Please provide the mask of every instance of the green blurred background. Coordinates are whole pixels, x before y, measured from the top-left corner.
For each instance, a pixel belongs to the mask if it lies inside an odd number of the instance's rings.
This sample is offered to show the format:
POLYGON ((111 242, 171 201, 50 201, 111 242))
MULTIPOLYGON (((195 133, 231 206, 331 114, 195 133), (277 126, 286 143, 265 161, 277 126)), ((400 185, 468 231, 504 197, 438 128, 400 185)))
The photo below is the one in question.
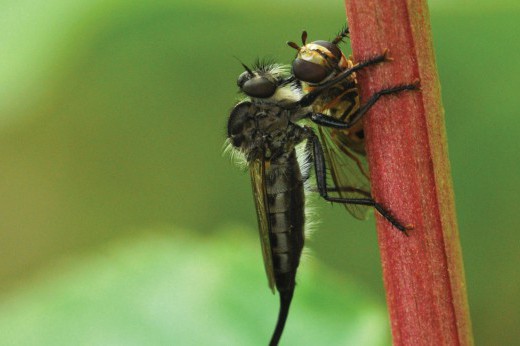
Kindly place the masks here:
MULTIPOLYGON (((265 55, 287 64, 295 54, 284 41, 298 40, 302 29, 309 30, 310 39, 331 38, 345 22, 342 2, 225 0, 194 2, 185 0, 137 2, 110 0, 17 0, 0 2, 0 345, 264 345, 274 326, 279 300, 268 291, 261 261, 249 178, 222 155, 226 118, 238 96, 235 81, 242 69, 233 56, 248 62, 265 55)), ((470 306, 477 345, 513 345, 519 340, 520 292, 519 144, 520 116, 518 111, 520 7, 516 1, 436 1, 430 2, 433 33, 442 88, 470 306)), ((388 345, 390 341, 379 258, 373 219, 363 223, 352 219, 343 209, 316 201, 320 224, 309 242, 311 253, 303 264, 296 296, 283 341, 287 344, 388 345)))

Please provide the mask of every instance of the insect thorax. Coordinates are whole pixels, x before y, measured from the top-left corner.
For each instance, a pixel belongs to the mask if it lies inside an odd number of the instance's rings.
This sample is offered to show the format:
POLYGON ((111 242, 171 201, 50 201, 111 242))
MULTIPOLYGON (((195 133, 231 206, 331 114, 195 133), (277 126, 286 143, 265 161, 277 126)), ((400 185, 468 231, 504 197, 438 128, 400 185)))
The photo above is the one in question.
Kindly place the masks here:
POLYGON ((306 133, 304 129, 290 121, 291 112, 279 106, 260 103, 242 102, 236 106, 232 111, 228 125, 228 134, 232 145, 244 154, 245 154, 248 161, 256 159, 281 159, 294 150, 296 145, 301 142, 306 138, 306 133))

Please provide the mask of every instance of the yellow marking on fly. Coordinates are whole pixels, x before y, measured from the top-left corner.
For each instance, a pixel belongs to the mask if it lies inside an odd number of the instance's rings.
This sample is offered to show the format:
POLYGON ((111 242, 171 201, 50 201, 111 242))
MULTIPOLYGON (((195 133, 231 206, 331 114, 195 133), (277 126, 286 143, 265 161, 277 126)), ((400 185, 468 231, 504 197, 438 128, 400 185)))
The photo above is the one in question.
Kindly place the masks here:
POLYGON ((330 59, 334 59, 334 55, 326 48, 320 45, 312 43, 309 43, 301 48, 298 54, 298 58, 319 65, 328 65, 328 61, 321 55, 323 54, 330 58, 330 59), (322 54, 318 53, 321 52, 322 54))

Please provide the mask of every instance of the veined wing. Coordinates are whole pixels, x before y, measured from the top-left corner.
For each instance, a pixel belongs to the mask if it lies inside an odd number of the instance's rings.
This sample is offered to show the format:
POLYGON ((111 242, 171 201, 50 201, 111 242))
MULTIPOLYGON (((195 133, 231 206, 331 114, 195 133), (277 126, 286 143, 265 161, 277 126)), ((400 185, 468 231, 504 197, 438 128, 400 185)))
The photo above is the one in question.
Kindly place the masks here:
MULTIPOLYGON (((371 198, 368 165, 364 151, 357 148, 358 144, 352 142, 346 131, 317 126, 317 131, 319 135, 324 152, 328 171, 328 175, 327 180, 329 188, 329 195, 342 198, 371 198)), ((350 204, 344 204, 347 210, 355 217, 359 219, 366 219, 369 208, 365 206, 350 204)))
POLYGON ((265 162, 257 159, 252 161, 249 166, 255 203, 257 215, 260 239, 265 268, 269 286, 274 294, 275 288, 275 281, 272 256, 269 234, 270 234, 270 226, 268 216, 268 208, 265 184, 265 162))

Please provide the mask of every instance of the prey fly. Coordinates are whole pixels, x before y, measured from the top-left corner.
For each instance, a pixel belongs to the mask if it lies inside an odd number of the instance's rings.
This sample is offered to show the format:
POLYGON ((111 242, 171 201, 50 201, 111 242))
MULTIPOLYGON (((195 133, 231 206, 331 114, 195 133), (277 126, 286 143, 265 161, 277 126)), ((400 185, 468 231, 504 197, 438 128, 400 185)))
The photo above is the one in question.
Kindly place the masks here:
MULTIPOLYGON (((377 91, 364 105, 360 104, 360 91, 355 72, 331 86, 321 93, 312 104, 314 114, 311 119, 314 130, 318 133, 329 172, 330 185, 334 187, 328 190, 330 195, 342 199, 365 199, 368 203, 362 204, 343 203, 347 210, 355 217, 359 219, 365 219, 370 206, 375 207, 384 217, 388 218, 384 210, 371 199, 368 165, 366 158, 363 116, 377 101, 383 95, 395 94, 404 91, 418 89, 418 83, 399 85, 377 91)), ((312 93, 314 89, 336 77, 344 71, 349 70, 358 65, 351 58, 347 58, 340 49, 339 45, 349 34, 348 28, 344 28, 333 40, 328 41, 320 40, 307 43, 307 32, 303 31, 301 38, 302 46, 292 42, 286 43, 291 47, 297 50, 297 55, 292 64, 292 72, 296 79, 300 81, 302 90, 304 94, 312 93)), ((386 52, 373 61, 378 63, 387 60, 386 52)), ((394 224, 400 231, 407 232, 403 226, 394 224)))
POLYGON ((237 85, 245 98, 234 106, 228 119, 227 132, 229 146, 235 154, 244 158, 247 163, 251 178, 259 228, 262 252, 269 286, 273 291, 278 291, 280 298, 280 308, 277 322, 269 345, 277 345, 281 337, 288 314, 294 291, 296 274, 304 244, 305 210, 304 182, 311 175, 305 169, 301 170, 296 153, 296 146, 300 144, 304 145, 306 158, 314 167, 317 190, 322 198, 328 201, 356 206, 373 206, 399 230, 406 231, 405 227, 395 219, 380 205, 373 200, 368 191, 360 198, 334 194, 339 190, 352 188, 332 184, 327 177, 327 166, 332 161, 326 156, 331 154, 325 151, 320 139, 313 128, 298 124, 302 120, 308 120, 319 125, 317 130, 338 127, 342 121, 331 115, 318 112, 314 104, 330 92, 330 88, 353 79, 357 70, 385 61, 387 56, 383 54, 347 67, 302 94, 299 82, 288 72, 288 68, 280 65, 260 62, 251 67, 242 64, 245 70, 238 78, 237 85))

